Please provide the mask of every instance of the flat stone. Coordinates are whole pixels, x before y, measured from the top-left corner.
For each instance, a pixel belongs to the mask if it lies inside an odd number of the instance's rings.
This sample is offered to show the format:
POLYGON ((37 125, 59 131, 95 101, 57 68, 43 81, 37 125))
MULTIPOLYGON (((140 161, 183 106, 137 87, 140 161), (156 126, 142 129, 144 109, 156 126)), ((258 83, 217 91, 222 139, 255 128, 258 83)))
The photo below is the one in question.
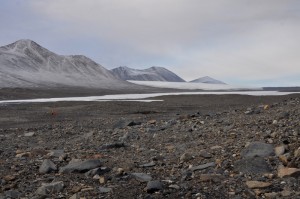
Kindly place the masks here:
POLYGON ((153 193, 155 192, 163 189, 163 185, 160 181, 156 180, 154 181, 149 181, 147 184, 146 189, 147 193, 153 193))
POLYGON ((267 199, 273 199, 277 198, 278 194, 279 193, 273 192, 269 192, 271 193, 264 193, 264 194, 266 198, 267 199))
POLYGON ((24 136, 27 137, 31 137, 35 135, 35 133, 33 132, 27 132, 29 133, 24 133, 24 136))
POLYGON ((225 177, 220 174, 201 174, 200 177, 200 181, 203 182, 221 182, 224 178, 225 177))
POLYGON ((99 188, 100 193, 107 193, 112 191, 112 188, 100 187, 99 188))
POLYGON ((264 158, 260 157, 249 157, 251 158, 246 158, 236 161, 236 163, 234 165, 234 169, 239 172, 250 174, 257 174, 268 173, 272 171, 272 170, 269 165, 265 160, 264 158))
POLYGON ((80 199, 80 195, 76 193, 69 198, 70 199, 80 199))
POLYGON ((285 146, 279 146, 275 147, 274 151, 275 150, 276 157, 277 156, 279 156, 284 154, 285 150, 285 146))
POLYGON ((19 192, 15 190, 11 190, 7 191, 4 193, 7 198, 11 198, 16 199, 21 197, 22 193, 19 192))
POLYGON ((131 173, 132 176, 137 180, 141 182, 147 182, 152 180, 152 177, 150 175, 143 173, 131 173))
POLYGON ((285 177, 299 177, 300 175, 300 169, 296 168, 290 168, 284 167, 280 167, 278 170, 278 177, 282 178, 285 177))
POLYGON ((99 160, 84 160, 86 161, 82 161, 70 163, 69 164, 65 166, 60 168, 59 173, 63 173, 80 172, 85 172, 98 167, 102 166, 102 162, 99 160))
POLYGON ((199 153, 199 157, 200 156, 204 158, 212 158, 212 155, 205 150, 201 150, 199 153))
POLYGON ((58 158, 64 154, 64 150, 51 150, 47 155, 51 157, 57 157, 58 158))
POLYGON ((62 181, 58 181, 60 182, 46 183, 42 184, 42 186, 37 189, 36 194, 41 195, 47 195, 51 193, 51 194, 53 193, 57 193, 62 191, 64 187, 64 185, 62 181))
POLYGON ((209 163, 204 164, 197 166, 192 167, 188 170, 194 171, 193 172, 198 170, 202 170, 210 167, 214 167, 216 165, 215 162, 211 162, 209 163))
POLYGON ((148 163, 140 165, 140 167, 145 167, 143 168, 148 167, 152 167, 156 165, 155 162, 152 162, 148 163))
POLYGON ((185 153, 181 155, 180 159, 180 163, 188 162, 189 160, 193 159, 193 158, 192 154, 188 153, 185 153))
POLYGON ((57 169, 56 165, 50 160, 49 159, 45 159, 39 169, 39 173, 45 174, 46 173, 50 173, 52 171, 56 171, 57 169))
POLYGON ((16 177, 15 175, 7 175, 2 178, 6 181, 13 181, 17 178, 16 177))
POLYGON ((16 158, 29 157, 31 156, 31 153, 29 152, 23 152, 25 153, 20 153, 16 155, 16 158))
POLYGON ((295 158, 299 158, 300 156, 300 147, 294 151, 294 156, 295 158))
POLYGON ((179 190, 180 188, 180 186, 173 184, 175 185, 171 185, 168 187, 174 189, 179 190))
POLYGON ((246 183, 247 187, 251 189, 262 188, 266 188, 271 186, 272 184, 268 182, 254 181, 246 181, 246 183))
POLYGON ((260 142, 252 142, 254 143, 250 143, 248 147, 247 147, 241 152, 241 156, 246 158, 253 157, 257 157, 255 156, 262 157, 267 157, 275 154, 274 153, 273 145, 260 142))

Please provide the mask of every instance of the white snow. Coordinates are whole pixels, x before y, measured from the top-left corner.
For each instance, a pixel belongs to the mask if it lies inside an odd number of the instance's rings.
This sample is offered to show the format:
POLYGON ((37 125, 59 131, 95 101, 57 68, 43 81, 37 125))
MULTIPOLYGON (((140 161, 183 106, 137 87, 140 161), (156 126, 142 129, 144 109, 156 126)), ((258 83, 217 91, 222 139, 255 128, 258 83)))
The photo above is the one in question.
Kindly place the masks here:
POLYGON ((295 92, 289 92, 267 91, 237 91, 235 92, 189 92, 167 93, 160 93, 138 94, 128 94, 110 95, 98 96, 80 97, 76 97, 54 98, 42 98, 38 99, 16 100, 6 100, 0 101, 0 104, 21 103, 37 103, 50 102, 73 101, 87 101, 85 102, 94 101, 134 101, 145 102, 164 101, 160 99, 149 99, 149 98, 162 96, 175 95, 220 95, 237 94, 241 95, 262 96, 273 96, 286 95, 294 93, 295 92))
POLYGON ((214 84, 202 83, 182 82, 171 82, 151 81, 135 81, 129 80, 127 81, 135 84, 153 87, 162 88, 180 89, 187 90, 215 90, 213 91, 220 90, 262 90, 262 88, 258 87, 251 87, 239 86, 223 84, 214 84))

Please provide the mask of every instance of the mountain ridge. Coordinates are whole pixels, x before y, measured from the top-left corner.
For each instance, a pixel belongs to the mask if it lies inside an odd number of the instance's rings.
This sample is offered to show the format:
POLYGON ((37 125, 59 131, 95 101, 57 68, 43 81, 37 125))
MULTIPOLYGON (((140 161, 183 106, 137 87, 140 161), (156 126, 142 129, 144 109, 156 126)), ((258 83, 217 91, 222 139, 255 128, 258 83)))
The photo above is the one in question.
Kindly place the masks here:
POLYGON ((217 80, 208 76, 203 76, 205 77, 201 77, 194 80, 188 82, 195 83, 200 83, 215 84, 227 84, 219 80, 217 80))
POLYGON ((119 78, 123 80, 128 80, 149 81, 158 81, 179 82, 184 82, 186 81, 171 71, 163 67, 155 66, 149 67, 151 68, 141 69, 135 69, 125 66, 121 66, 111 70, 114 75, 119 78))
POLYGON ((44 86, 48 87, 59 86, 76 86, 102 88, 116 88, 131 85, 129 83, 122 81, 114 76, 111 72, 91 59, 83 55, 59 55, 43 47, 31 40, 27 39, 23 39, 7 45, 0 47, 0 87, 37 87, 44 86))

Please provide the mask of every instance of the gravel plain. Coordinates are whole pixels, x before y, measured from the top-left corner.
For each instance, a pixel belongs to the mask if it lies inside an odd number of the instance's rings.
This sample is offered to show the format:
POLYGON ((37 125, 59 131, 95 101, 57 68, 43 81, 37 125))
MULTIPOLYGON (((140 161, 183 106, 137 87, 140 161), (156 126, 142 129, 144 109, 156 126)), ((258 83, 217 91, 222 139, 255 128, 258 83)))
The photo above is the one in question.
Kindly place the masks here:
MULTIPOLYGON (((178 96, 155 97, 165 101, 148 103, 140 102, 71 102, 16 104, 0 105, 0 198, 144 198, 197 198, 201 199, 218 198, 300 198, 300 146, 299 142, 300 128, 300 93, 286 96, 270 96, 214 95, 178 96)), ((16 95, 2 95, 2 99, 17 99, 16 95)))

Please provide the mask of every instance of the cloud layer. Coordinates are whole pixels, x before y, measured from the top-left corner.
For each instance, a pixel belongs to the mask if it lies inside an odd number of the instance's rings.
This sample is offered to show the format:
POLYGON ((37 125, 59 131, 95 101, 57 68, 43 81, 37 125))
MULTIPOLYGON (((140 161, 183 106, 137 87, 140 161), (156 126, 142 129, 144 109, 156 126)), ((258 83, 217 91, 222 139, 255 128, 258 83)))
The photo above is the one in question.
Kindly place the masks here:
POLYGON ((246 83, 254 85, 300 85, 300 29, 300 2, 296 0, 216 0, 212 1, 200 0, 132 0, 128 1, 118 0, 30 0, 28 4, 23 8, 32 14, 28 18, 38 17, 38 21, 34 20, 35 24, 28 24, 23 29, 30 27, 47 36, 47 44, 54 40, 53 49, 72 47, 71 52, 80 52, 89 56, 109 68, 125 65, 142 68, 153 65, 165 66, 188 80, 207 75, 232 83, 246 83), (59 43, 64 45, 59 47, 59 43))

